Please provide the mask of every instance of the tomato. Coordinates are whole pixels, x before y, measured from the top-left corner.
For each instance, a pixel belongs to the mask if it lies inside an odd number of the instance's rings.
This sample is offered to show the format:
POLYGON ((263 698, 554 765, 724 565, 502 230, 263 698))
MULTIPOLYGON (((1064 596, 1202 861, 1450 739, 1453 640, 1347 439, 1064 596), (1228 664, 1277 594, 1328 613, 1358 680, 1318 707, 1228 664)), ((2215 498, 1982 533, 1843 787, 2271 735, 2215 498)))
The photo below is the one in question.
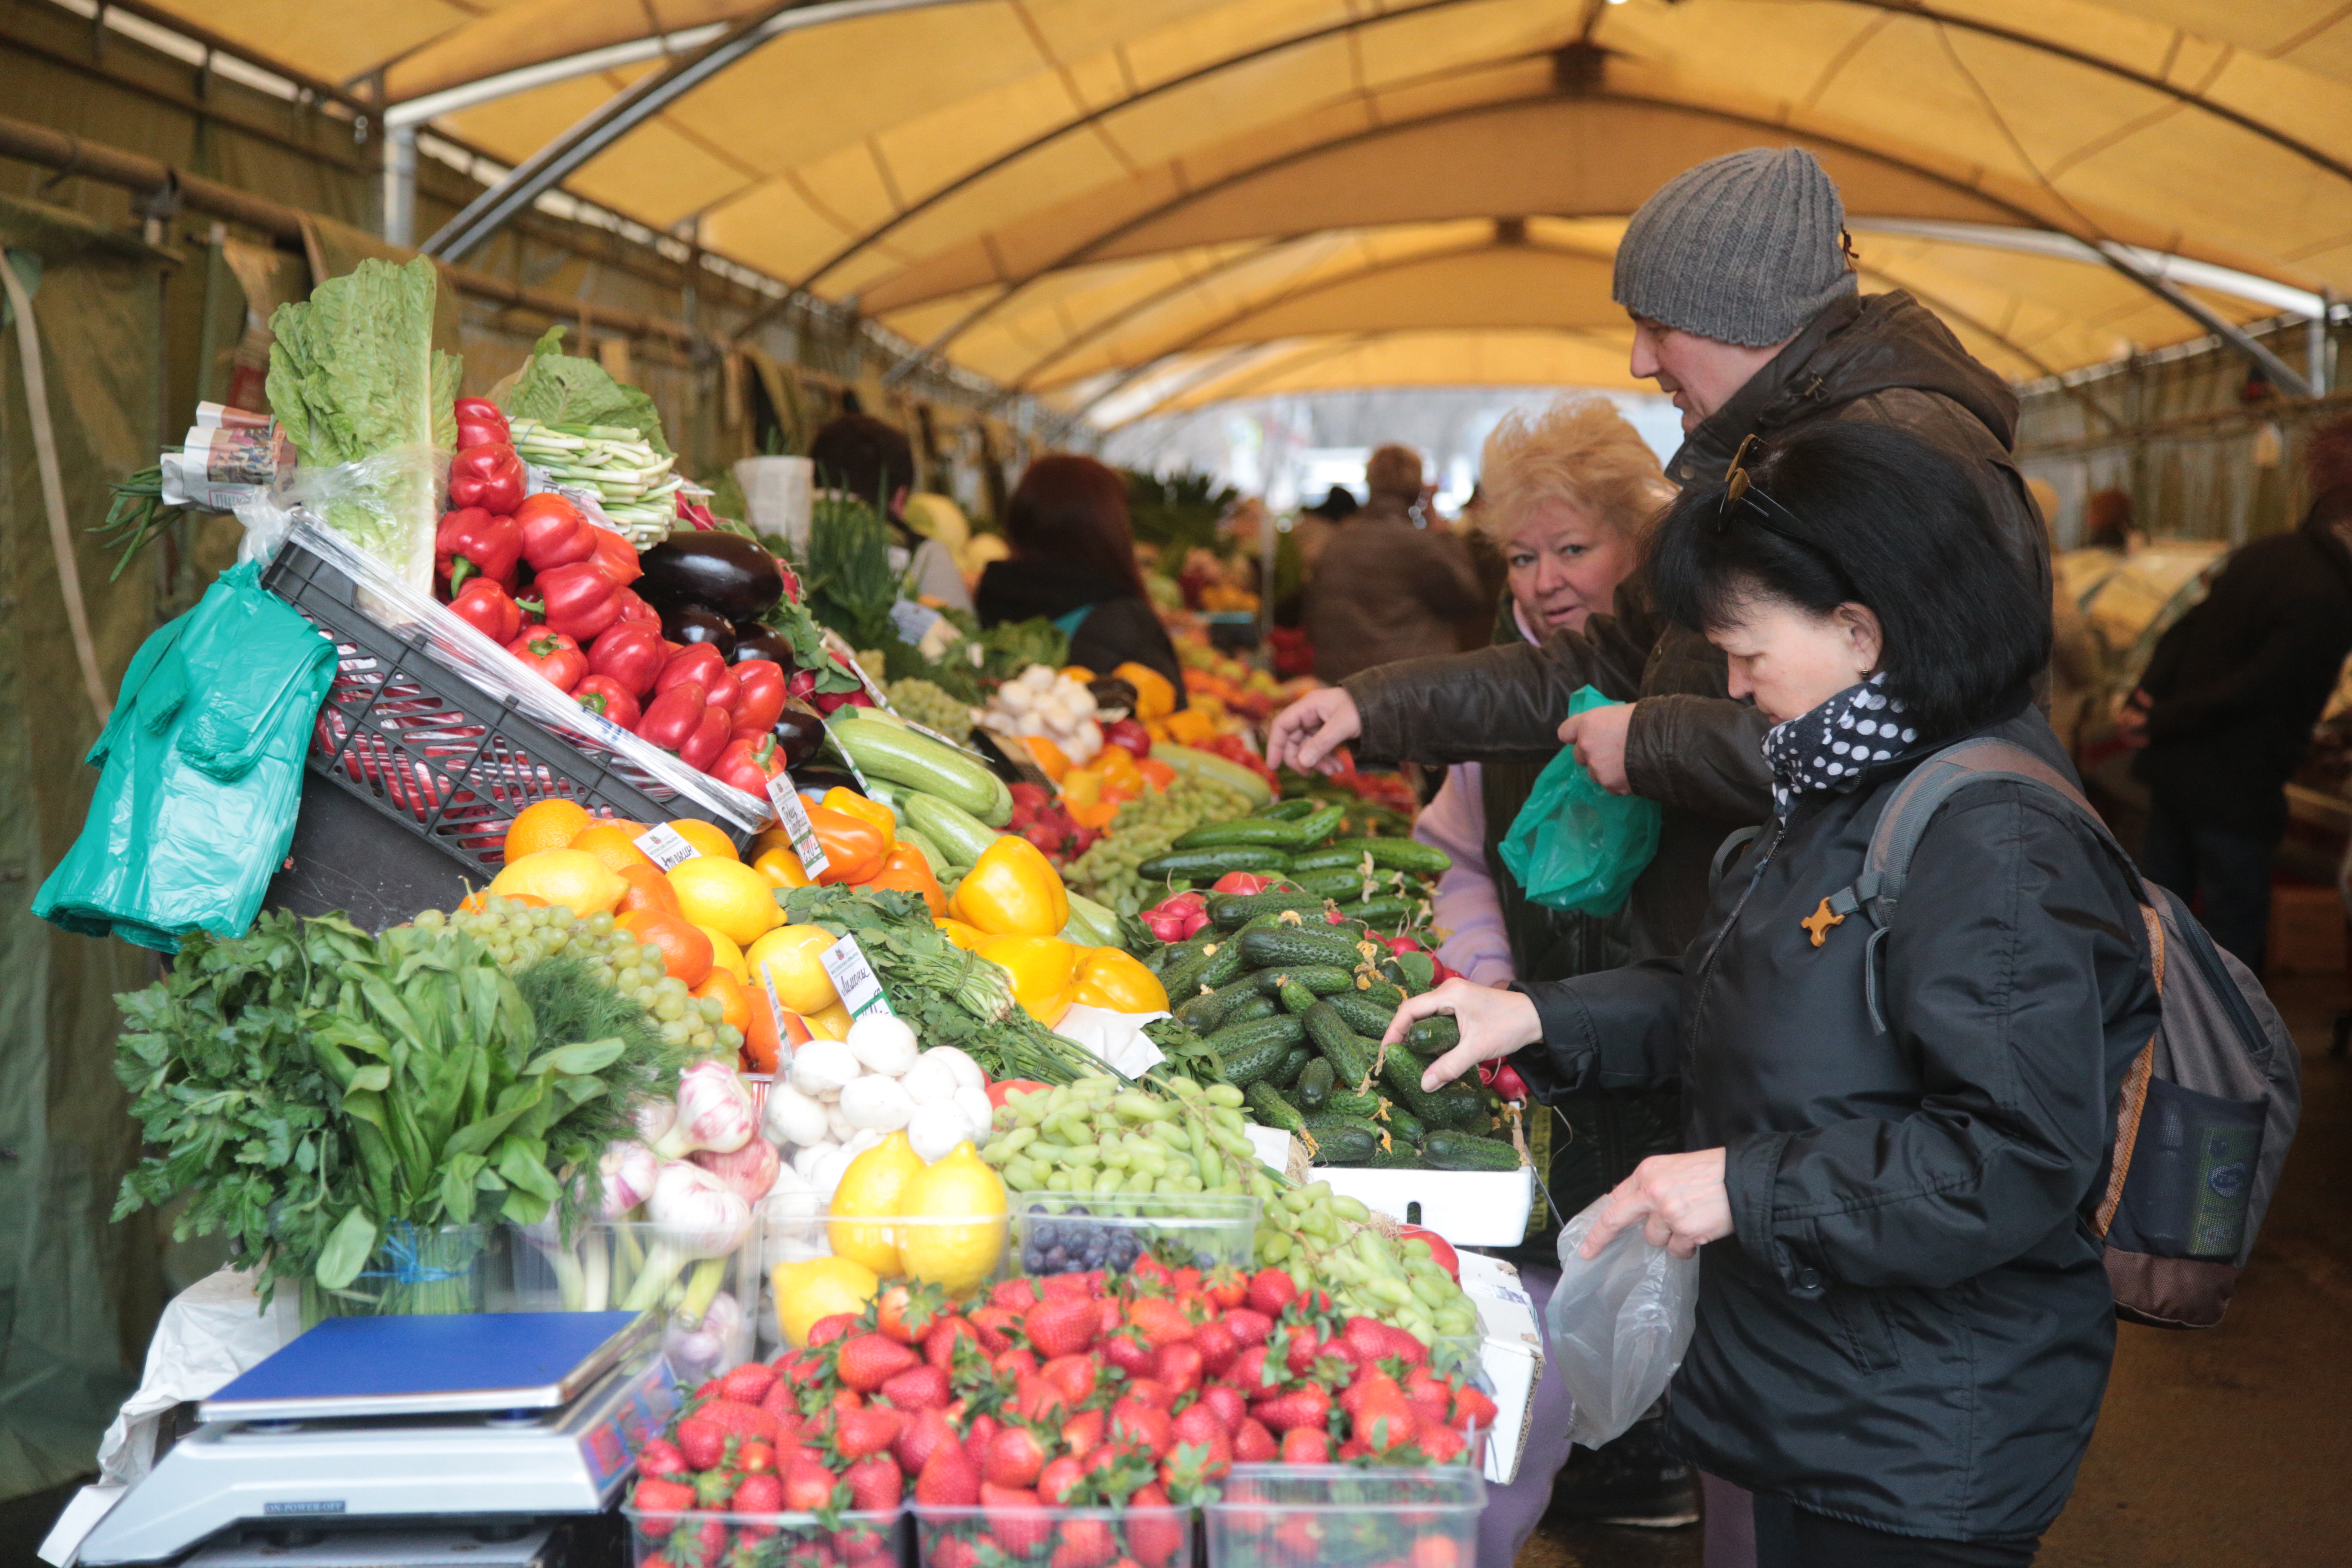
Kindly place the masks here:
POLYGON ((1402 1224, 1398 1228, 1398 1240, 1418 1237, 1428 1245, 1435 1260, 1459 1283, 1459 1267, 1458 1257, 1454 1247, 1440 1235, 1424 1227, 1402 1224))

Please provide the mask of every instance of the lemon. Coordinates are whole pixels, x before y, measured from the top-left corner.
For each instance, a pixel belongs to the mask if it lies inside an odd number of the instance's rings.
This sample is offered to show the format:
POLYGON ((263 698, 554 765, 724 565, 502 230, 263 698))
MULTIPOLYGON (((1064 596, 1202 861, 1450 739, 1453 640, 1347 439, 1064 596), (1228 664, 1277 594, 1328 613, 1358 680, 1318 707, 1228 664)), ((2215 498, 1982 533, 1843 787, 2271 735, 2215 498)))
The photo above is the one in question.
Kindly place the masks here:
POLYGON ((885 1278, 902 1273, 895 1226, 844 1223, 847 1220, 883 1216, 895 1217, 904 1213, 902 1195, 911 1181, 924 1173, 925 1166, 902 1131, 890 1133, 883 1142, 859 1154, 846 1168, 828 1208, 830 1243, 835 1256, 854 1259, 885 1278))
POLYGON ((667 875, 686 919, 691 923, 716 929, 739 947, 747 947, 778 924, 781 919, 771 885, 763 876, 735 860, 700 855, 678 864, 667 875))
POLYGON ((774 982, 778 1005, 804 1016, 819 1013, 839 1002, 837 992, 821 963, 821 955, 836 941, 829 931, 814 925, 795 925, 767 932, 746 948, 747 982, 757 986, 759 972, 765 970, 774 982))
POLYGON ((711 926, 699 926, 699 930, 713 942, 714 966, 727 971, 736 979, 748 984, 750 974, 744 953, 741 949, 722 932, 711 926))
POLYGON ((845 1004, 836 1003, 817 1012, 803 1016, 803 1021, 813 1036, 818 1038, 839 1041, 846 1041, 852 1019, 845 1004))
POLYGON ((800 1262, 779 1263, 772 1272, 779 1330, 793 1349, 804 1349, 809 1332, 816 1322, 835 1313, 861 1313, 878 1293, 881 1281, 874 1271, 863 1264, 844 1257, 824 1257, 800 1262))
POLYGON ((540 850, 508 863, 488 887, 488 893, 500 896, 527 895, 544 899, 549 905, 564 905, 583 919, 612 911, 629 889, 627 883, 593 854, 568 847, 540 850))
POLYGON ((727 861, 740 861, 740 854, 731 838, 714 824, 698 819, 676 819, 667 824, 702 857, 727 861))
POLYGON ((966 1141, 912 1177, 899 1195, 900 1213, 911 1220, 970 1220, 969 1224, 909 1224, 901 1228, 898 1249, 905 1272, 914 1279, 935 1283, 952 1295, 971 1289, 986 1280, 996 1269, 1005 1246, 1009 1204, 1005 1187, 995 1171, 980 1160, 971 1142, 966 1141))

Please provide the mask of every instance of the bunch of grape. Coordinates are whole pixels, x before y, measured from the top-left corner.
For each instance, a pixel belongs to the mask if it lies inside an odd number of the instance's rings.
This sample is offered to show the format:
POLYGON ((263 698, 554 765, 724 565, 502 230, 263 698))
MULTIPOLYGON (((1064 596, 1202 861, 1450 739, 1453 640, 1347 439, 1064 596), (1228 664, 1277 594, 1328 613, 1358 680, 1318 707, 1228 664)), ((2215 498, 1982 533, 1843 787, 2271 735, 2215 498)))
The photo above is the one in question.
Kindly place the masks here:
POLYGON ((1301 1186, 1284 1185, 1264 1194, 1254 1256, 1257 1265, 1285 1268, 1303 1289, 1311 1284, 1329 1290, 1343 1312, 1359 1312, 1403 1328, 1433 1346, 1447 1341, 1454 1357, 1475 1355, 1478 1320, 1475 1306, 1419 1237, 1392 1241, 1370 1224, 1370 1213, 1359 1199, 1334 1194, 1327 1181, 1301 1186))
POLYGON ((1145 886, 1136 868, 1168 851, 1176 838, 1202 824, 1247 815, 1252 804, 1241 792, 1213 781, 1179 774, 1163 792, 1149 792, 1123 805, 1107 835, 1065 869, 1066 881, 1082 894, 1121 914, 1136 914, 1165 897, 1165 889, 1145 886))
POLYGON ((955 740, 961 740, 973 729, 973 710, 934 682, 919 679, 910 678, 890 683, 886 689, 891 704, 903 718, 955 740))
POLYGON ((479 910, 425 910, 413 922, 422 930, 453 929, 472 936, 510 973, 546 957, 567 956, 578 961, 596 981, 646 1008, 663 1040, 703 1055, 730 1058, 743 1045, 740 1031, 724 1022, 725 1003, 718 997, 695 998, 682 982, 667 975, 663 952, 656 945, 640 945, 606 913, 583 919, 562 906, 527 907, 497 896, 488 896, 479 910))
POLYGON ((994 1130, 980 1153, 983 1161, 1000 1168, 1009 1187, 1017 1192, 1052 1192, 1097 1195, 1218 1192, 1239 1194, 1252 1191, 1255 1160, 1242 1130, 1241 1092, 1223 1083, 1202 1088, 1189 1078, 1170 1079, 1166 1098, 1141 1088, 1123 1088, 1110 1076, 1088 1076, 1052 1089, 1009 1093, 994 1116, 994 1130))

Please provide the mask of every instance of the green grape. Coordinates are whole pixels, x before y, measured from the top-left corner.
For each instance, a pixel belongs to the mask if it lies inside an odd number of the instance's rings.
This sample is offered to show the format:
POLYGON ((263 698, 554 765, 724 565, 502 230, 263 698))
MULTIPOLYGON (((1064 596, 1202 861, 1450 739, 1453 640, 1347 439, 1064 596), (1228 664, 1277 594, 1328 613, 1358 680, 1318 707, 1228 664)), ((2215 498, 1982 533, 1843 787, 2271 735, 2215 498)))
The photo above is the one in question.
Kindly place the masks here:
POLYGON ((439 910, 426 910, 419 913, 412 923, 419 929, 429 931, 442 931, 448 918, 439 910))
POLYGON ((666 1043, 675 1046, 683 1047, 689 1043, 690 1033, 686 1024, 679 1020, 670 1020, 660 1023, 659 1033, 666 1043))
POLYGON ((687 1010, 682 1000, 672 994, 656 994, 650 1009, 656 1017, 666 1023, 684 1019, 687 1010))
POLYGON ((730 1051, 740 1050, 744 1043, 742 1033, 730 1024, 719 1023, 713 1031, 715 1040, 721 1048, 730 1051))
POLYGON ((725 1002, 719 996, 699 998, 695 1005, 705 1021, 714 1025, 724 1021, 726 1010, 725 1002))
POLYGON ((609 913, 599 913, 589 918, 586 923, 589 932, 593 935, 602 936, 612 931, 614 925, 614 917, 609 913))

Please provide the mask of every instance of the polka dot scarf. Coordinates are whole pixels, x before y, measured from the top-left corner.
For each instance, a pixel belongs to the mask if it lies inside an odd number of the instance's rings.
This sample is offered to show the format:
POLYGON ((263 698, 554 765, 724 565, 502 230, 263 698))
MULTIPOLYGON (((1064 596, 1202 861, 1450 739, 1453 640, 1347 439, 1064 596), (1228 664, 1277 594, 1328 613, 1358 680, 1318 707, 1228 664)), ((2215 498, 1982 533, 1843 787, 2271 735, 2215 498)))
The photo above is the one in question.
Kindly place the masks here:
POLYGON ((1852 788, 1867 770, 1896 758, 1918 740, 1917 731, 1904 722, 1902 702, 1885 694, 1883 673, 1837 694, 1806 713, 1770 728, 1761 745, 1772 771, 1776 816, 1785 818, 1796 795, 1813 792, 1842 793, 1852 788))

